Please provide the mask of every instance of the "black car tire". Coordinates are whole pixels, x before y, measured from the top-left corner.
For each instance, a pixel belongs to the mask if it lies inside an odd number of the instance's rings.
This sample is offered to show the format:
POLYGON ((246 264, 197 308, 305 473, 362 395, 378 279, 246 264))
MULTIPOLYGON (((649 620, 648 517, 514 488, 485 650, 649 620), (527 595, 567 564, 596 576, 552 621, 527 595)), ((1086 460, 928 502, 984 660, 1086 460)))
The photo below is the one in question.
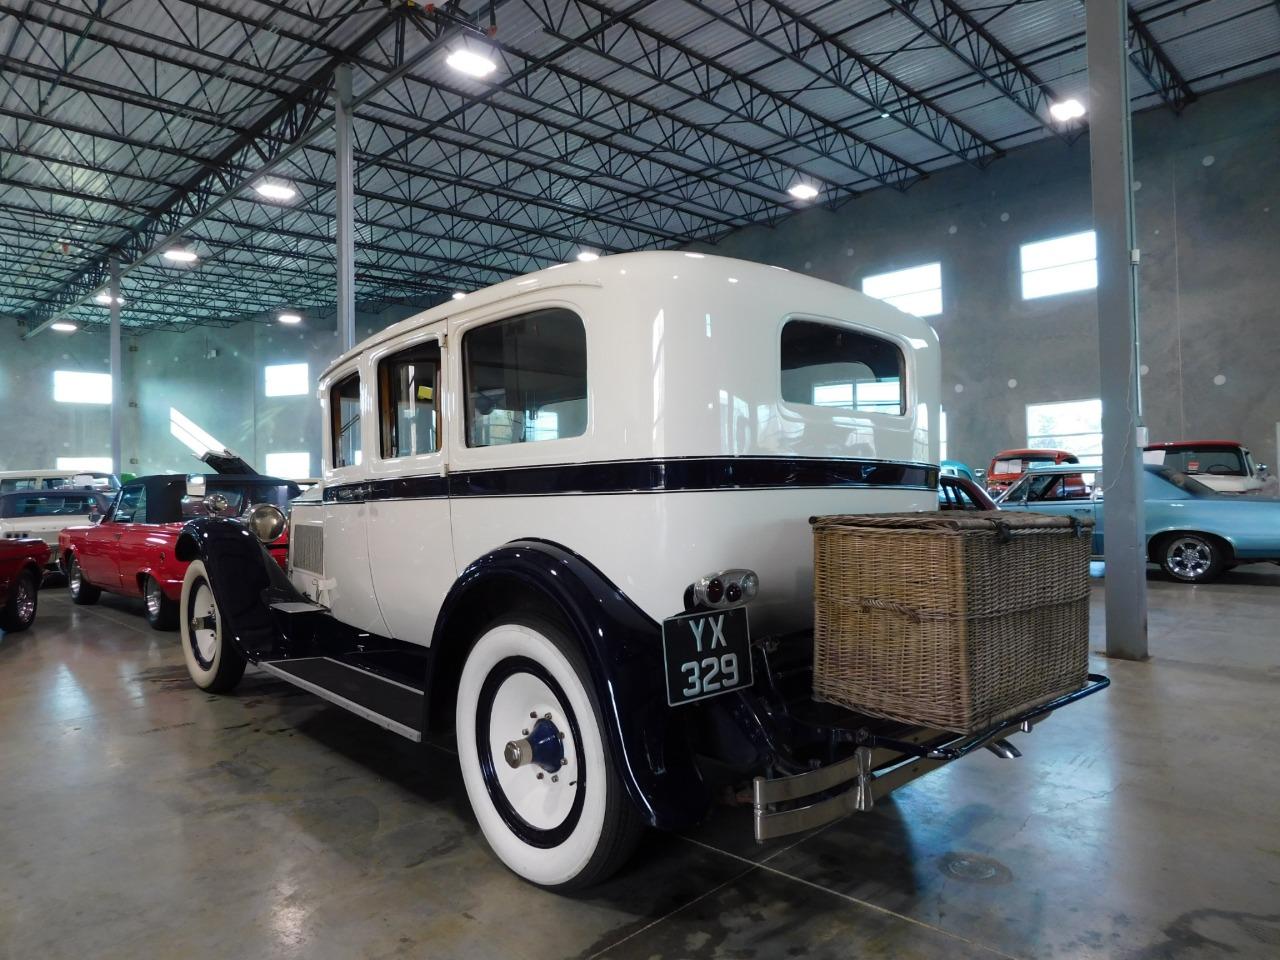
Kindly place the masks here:
POLYGON ((9 633, 20 632, 31 626, 37 611, 40 577, 34 572, 28 569, 19 574, 11 585, 8 601, 0 612, 0 629, 9 633))
POLYGON ((73 555, 70 561, 67 574, 67 582, 72 601, 78 605, 90 605, 96 603, 101 595, 101 590, 88 582, 84 575, 77 558, 73 555))
POLYGON ((147 621, 153 629, 161 631, 172 631, 178 626, 178 604, 164 594, 155 578, 147 576, 142 584, 147 621))

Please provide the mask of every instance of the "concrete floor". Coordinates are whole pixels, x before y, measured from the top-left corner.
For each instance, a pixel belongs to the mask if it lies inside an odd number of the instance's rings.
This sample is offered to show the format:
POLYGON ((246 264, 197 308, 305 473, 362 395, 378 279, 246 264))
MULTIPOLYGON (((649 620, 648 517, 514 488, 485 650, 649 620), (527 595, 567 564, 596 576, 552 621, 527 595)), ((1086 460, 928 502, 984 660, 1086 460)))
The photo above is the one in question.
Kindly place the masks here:
MULTIPOLYGON (((207 696, 188 683, 174 635, 148 630, 136 604, 113 598, 78 609, 51 585, 31 632, 0 638, 0 956, 15 958, 282 958, 835 957, 1280 958, 1280 574, 1274 566, 1235 570, 1219 584, 1190 588, 1151 579, 1151 663, 1095 662, 1115 685, 1017 740, 1026 755, 1012 763, 983 752, 908 786, 876 808, 807 836, 757 847, 745 811, 726 809, 690 836, 649 835, 634 863, 610 884, 577 899, 548 895, 515 879, 490 855, 469 812, 452 755, 438 747, 420 748, 255 671, 232 696, 207 696)), ((1095 598, 1095 646, 1100 646, 1101 588, 1095 598)))

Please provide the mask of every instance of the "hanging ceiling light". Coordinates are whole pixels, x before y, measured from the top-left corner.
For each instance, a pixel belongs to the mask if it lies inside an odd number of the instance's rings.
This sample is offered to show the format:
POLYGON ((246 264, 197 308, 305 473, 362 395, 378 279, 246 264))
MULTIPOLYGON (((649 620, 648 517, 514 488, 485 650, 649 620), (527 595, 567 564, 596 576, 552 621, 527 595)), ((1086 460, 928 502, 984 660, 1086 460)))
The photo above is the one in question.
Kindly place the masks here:
POLYGON ((487 56, 475 50, 464 47, 460 47, 452 51, 445 60, 446 64, 461 73, 476 78, 483 78, 494 72, 497 68, 496 63, 487 56))
POLYGON ((79 327, 74 323, 62 321, 58 321, 51 324, 50 328, 55 331, 65 333, 75 332, 79 327))
POLYGON ((818 196, 819 190, 812 185, 804 182, 797 182, 788 189, 789 194, 795 198, 801 200, 810 200, 818 196))
MULTIPOLYGON (((97 293, 94 298, 95 302, 104 306, 110 306, 112 302, 112 298, 109 291, 103 290, 97 293)), ((116 302, 122 304, 125 299, 121 296, 116 298, 116 302)))
POLYGON ((254 184, 253 188, 258 195, 265 199, 280 202, 286 202, 294 199, 298 192, 292 183, 286 180, 275 178, 264 178, 254 184))
POLYGON ((198 255, 193 251, 187 248, 180 246, 173 246, 163 251, 162 257, 174 263, 185 264, 193 263, 198 259, 198 255))
POLYGON ((451 294, 453 300, 460 300, 465 298, 466 294, 461 291, 456 291, 451 294))
POLYGON ((1086 112, 1084 105, 1078 100, 1074 98, 1050 104, 1049 110, 1052 117, 1059 122, 1066 123, 1084 116, 1086 112))
POLYGON ((581 262, 591 262, 599 259, 599 254, 589 250, 580 250, 576 256, 576 259, 581 262))
POLYGON ((290 325, 300 324, 303 318, 300 314, 293 312, 281 312, 278 316, 278 321, 283 324, 290 325))

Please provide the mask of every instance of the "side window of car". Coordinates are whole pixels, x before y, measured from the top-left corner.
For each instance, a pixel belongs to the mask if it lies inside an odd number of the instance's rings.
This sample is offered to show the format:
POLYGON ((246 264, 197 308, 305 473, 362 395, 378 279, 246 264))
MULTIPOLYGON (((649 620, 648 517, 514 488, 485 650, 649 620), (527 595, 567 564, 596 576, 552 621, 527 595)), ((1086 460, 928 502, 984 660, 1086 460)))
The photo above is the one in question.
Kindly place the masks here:
POLYGON ((117 502, 111 518, 113 522, 126 523, 145 523, 146 505, 145 488, 141 486, 124 487, 117 502))
POLYGON ((838 325, 805 320, 790 320, 783 327, 781 337, 781 399, 790 403, 854 411, 901 415, 905 409, 905 360, 901 349, 890 341, 838 325))
POLYGON ((352 373, 333 386, 330 392, 330 407, 332 450, 332 467, 358 466, 362 460, 360 404, 360 382, 358 373, 352 373))
POLYGON ((546 441, 584 435, 587 421, 587 366, 585 330, 581 318, 566 309, 552 308, 495 321, 467 331, 462 340, 465 387, 465 425, 467 446, 476 447, 546 441))
POLYGON ((380 437, 380 452, 383 459, 420 455, 437 451, 440 447, 440 410, 437 400, 440 395, 440 350, 438 341, 433 340, 409 348, 383 359, 378 365, 380 437))

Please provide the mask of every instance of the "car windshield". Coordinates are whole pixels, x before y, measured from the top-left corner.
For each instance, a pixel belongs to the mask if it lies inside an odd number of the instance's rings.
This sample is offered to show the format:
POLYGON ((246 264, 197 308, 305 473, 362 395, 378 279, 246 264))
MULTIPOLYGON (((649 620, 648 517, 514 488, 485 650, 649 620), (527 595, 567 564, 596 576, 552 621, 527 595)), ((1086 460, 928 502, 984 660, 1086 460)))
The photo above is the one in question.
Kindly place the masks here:
POLYGON ((292 485, 230 484, 209 482, 204 497, 183 496, 181 502, 182 520, 207 516, 240 517, 256 504, 269 503, 283 510, 287 508, 292 495, 298 489, 292 485), (209 509, 208 500, 216 494, 227 500, 226 508, 215 513, 209 509))
POLYGON ((10 496, 0 499, 0 515, 7 518, 28 517, 84 516, 91 513, 97 502, 95 495, 84 493, 64 494, 52 493, 34 493, 23 496, 10 496))
POLYGON ((1249 476, 1244 459, 1239 448, 1229 447, 1180 447, 1164 450, 1163 465, 1175 471, 1189 475, 1234 476, 1249 476))

